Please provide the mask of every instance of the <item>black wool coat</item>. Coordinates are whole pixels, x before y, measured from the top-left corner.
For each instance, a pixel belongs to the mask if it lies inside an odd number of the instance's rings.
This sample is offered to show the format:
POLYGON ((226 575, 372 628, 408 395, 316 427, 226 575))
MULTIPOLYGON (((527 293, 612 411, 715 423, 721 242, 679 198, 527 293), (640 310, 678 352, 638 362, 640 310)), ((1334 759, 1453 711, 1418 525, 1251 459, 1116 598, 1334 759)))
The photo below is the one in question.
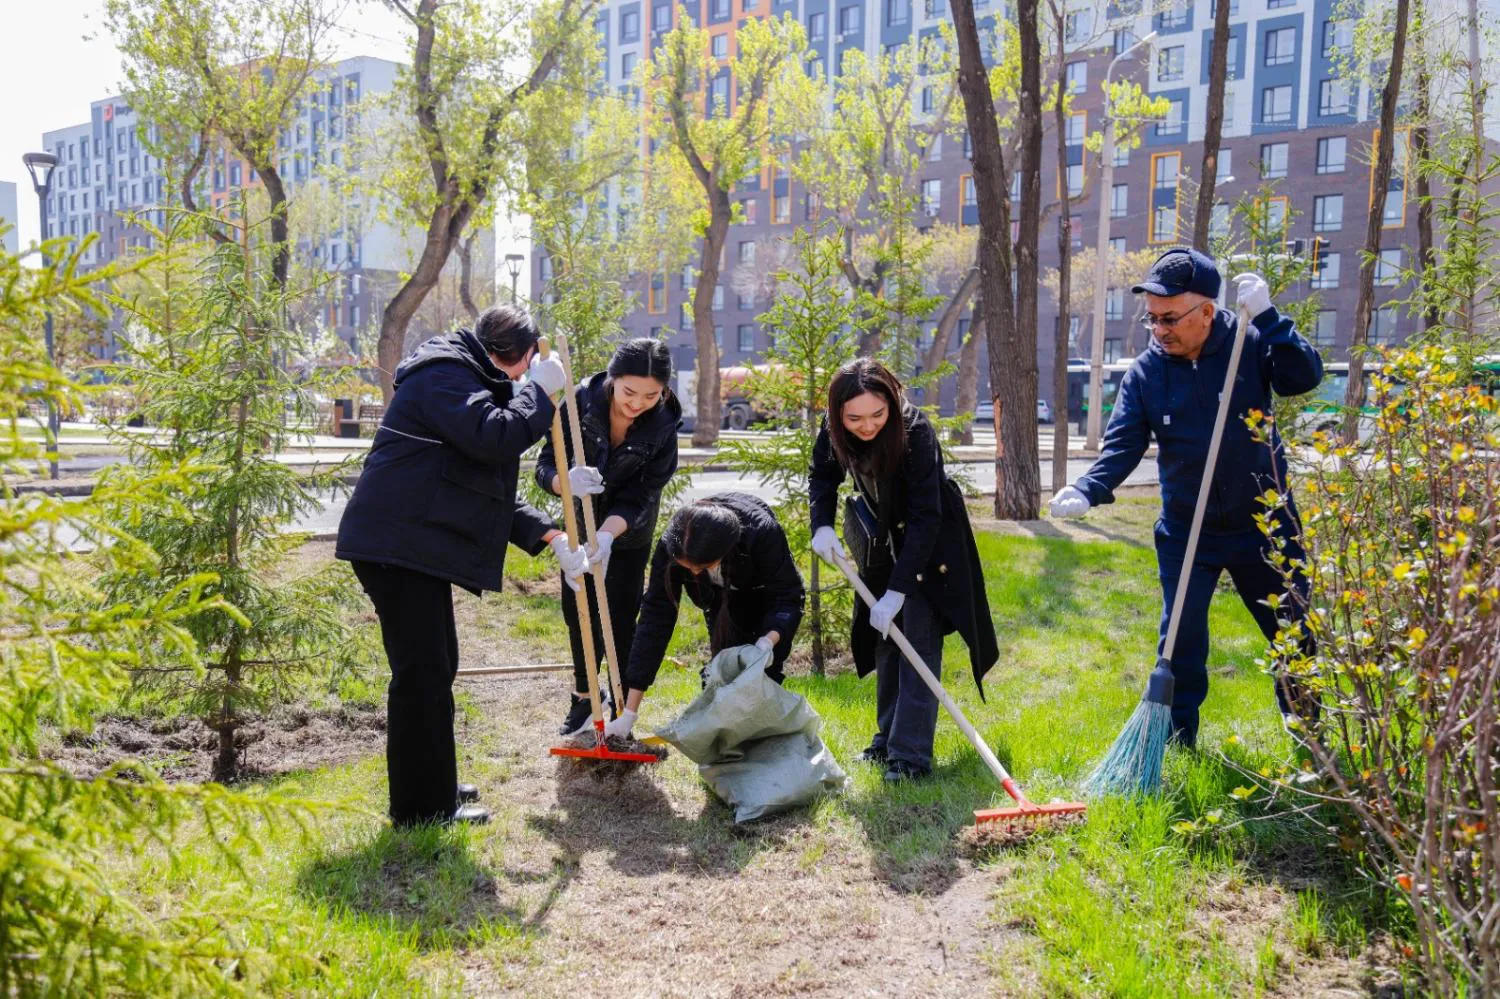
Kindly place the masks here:
POLYGON ((394 393, 339 526, 336 558, 399 566, 442 578, 474 592, 500 590, 507 542, 535 555, 545 547, 542 537, 555 526, 549 517, 516 498, 521 455, 550 429, 555 405, 535 384, 518 385, 495 367, 477 338, 468 329, 426 340, 397 368, 394 393))
MULTIPOLYGON (((593 498, 596 518, 599 523, 609 516, 618 514, 629 526, 613 546, 621 550, 650 548, 660 510, 661 492, 679 467, 677 433, 682 414, 681 404, 670 392, 651 410, 636 418, 619 447, 610 447, 608 376, 601 371, 578 385, 576 395, 584 454, 582 463, 598 468, 604 480, 604 492, 593 498)), ((552 480, 560 469, 550 438, 545 441, 536 465, 535 480, 541 489, 550 493, 552 480)), ((576 463, 570 425, 572 409, 564 407, 565 443, 569 460, 576 463)))
MULTIPOLYGON (((880 499, 866 497, 894 547, 894 565, 882 570, 858 565, 861 577, 877 596, 889 589, 908 595, 918 590, 942 618, 945 634, 957 631, 969 648, 972 674, 983 695, 982 678, 999 658, 998 644, 984 586, 983 569, 960 488, 945 474, 939 441, 929 420, 918 410, 909 406, 904 413, 908 444, 906 458, 899 472, 879 485, 880 499)), ((825 418, 814 447, 809 479, 812 529, 836 525, 838 491, 848 474, 834 453, 825 418)), ((873 671, 879 635, 869 624, 869 607, 857 599, 850 644, 859 676, 873 671)))

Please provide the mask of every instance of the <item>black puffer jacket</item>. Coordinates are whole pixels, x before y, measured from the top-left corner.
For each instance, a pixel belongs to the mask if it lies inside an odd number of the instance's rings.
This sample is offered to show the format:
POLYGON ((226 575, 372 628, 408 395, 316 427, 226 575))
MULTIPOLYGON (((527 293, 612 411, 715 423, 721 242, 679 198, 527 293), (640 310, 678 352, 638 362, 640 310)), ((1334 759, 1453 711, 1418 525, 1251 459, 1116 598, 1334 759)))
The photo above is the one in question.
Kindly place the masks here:
MULTIPOLYGON (((747 636, 750 643, 774 629, 781 636, 773 652, 773 670, 779 671, 790 652, 803 612, 805 591, 784 531, 767 504, 754 496, 730 492, 711 497, 711 501, 734 512, 741 523, 741 535, 734 551, 723 559, 718 569, 729 591, 728 608, 735 631, 747 636)), ((654 682, 677 622, 682 593, 706 613, 716 611, 724 601, 725 591, 706 573, 694 574, 676 563, 659 540, 652 557, 650 573, 625 678, 628 688, 646 690, 654 682)))
MULTIPOLYGON (((617 549, 643 549, 651 546, 660 509, 661 492, 678 468, 677 432, 682 418, 681 404, 668 392, 655 408, 634 420, 620 447, 610 447, 609 404, 606 372, 600 372, 579 384, 576 394, 584 449, 584 463, 599 469, 604 479, 604 492, 593 498, 596 522, 601 523, 608 516, 617 515, 626 521, 629 529, 614 542, 617 549)), ((553 477, 559 472, 551 439, 547 438, 536 463, 536 481, 541 489, 550 492, 553 477)), ((571 428, 572 409, 564 407, 564 434, 569 462, 574 462, 571 428)))
POLYGON ((512 543, 533 555, 544 549, 543 535, 555 526, 545 514, 516 499, 521 456, 550 428, 554 404, 535 384, 518 385, 496 368, 475 336, 466 329, 426 341, 396 369, 395 391, 340 523, 336 551, 337 558, 399 566, 443 578, 475 592, 501 589, 506 543, 512 543))
MULTIPOLYGON (((982 678, 998 659, 998 645, 985 591, 983 569, 960 488, 945 474, 939 442, 929 420, 918 410, 909 406, 903 414, 907 430, 907 455, 900 472, 879 485, 878 519, 895 548, 894 565, 878 571, 860 565, 860 575, 878 597, 888 588, 907 595, 918 589, 944 621, 944 633, 959 632, 970 652, 972 672, 982 694, 982 678)), ((812 530, 835 525, 838 490, 848 474, 833 452, 825 418, 815 444, 809 479, 812 530)), ((869 607, 857 600, 850 643, 859 676, 874 670, 878 635, 869 624, 869 607)))

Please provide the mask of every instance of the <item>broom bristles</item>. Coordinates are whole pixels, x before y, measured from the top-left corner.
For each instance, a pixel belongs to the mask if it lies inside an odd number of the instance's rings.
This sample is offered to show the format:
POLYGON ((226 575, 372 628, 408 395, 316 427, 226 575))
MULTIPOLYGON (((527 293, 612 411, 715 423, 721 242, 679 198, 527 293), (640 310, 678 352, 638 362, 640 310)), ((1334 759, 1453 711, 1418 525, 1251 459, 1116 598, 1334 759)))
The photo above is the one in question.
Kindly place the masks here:
POLYGON ((1084 783, 1085 793, 1091 797, 1119 794, 1153 793, 1159 788, 1165 750, 1173 730, 1170 705, 1144 699, 1138 705, 1101 763, 1084 783))

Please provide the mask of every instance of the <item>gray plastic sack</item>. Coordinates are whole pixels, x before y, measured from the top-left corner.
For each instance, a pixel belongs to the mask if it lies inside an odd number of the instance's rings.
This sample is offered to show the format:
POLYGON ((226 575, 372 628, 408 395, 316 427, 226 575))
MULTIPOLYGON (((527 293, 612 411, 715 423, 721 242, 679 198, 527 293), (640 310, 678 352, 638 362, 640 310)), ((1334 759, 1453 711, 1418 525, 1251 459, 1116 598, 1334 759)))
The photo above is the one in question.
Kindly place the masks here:
POLYGON ((724 649, 707 665, 705 690, 674 721, 654 732, 700 766, 698 771, 713 791, 734 810, 737 825, 799 807, 826 791, 840 791, 847 778, 818 734, 822 721, 804 697, 783 688, 764 674, 772 654, 751 645, 724 649))

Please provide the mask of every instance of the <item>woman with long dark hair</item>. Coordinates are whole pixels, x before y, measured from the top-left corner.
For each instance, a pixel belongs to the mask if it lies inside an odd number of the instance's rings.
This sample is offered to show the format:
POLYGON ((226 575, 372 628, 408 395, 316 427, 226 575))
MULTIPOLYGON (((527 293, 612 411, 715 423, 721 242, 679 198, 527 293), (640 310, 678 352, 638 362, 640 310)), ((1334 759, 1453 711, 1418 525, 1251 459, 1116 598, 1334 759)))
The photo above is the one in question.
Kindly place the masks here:
POLYGON ((809 482, 814 552, 830 563, 846 554, 834 529, 838 489, 851 476, 856 491, 845 503, 844 531, 861 577, 873 592, 883 594, 872 609, 857 602, 850 641, 858 674, 877 673, 877 732, 859 759, 885 765, 885 780, 896 781, 930 774, 938 701, 888 635, 895 622, 934 674, 940 675, 943 637, 957 630, 969 647, 976 684, 999 657, 983 584, 982 569, 960 489, 946 474, 936 434, 924 414, 906 403, 899 380, 878 361, 862 357, 841 367, 829 385, 827 413, 815 444, 809 482))
POLYGON ((629 736, 644 693, 654 681, 676 625, 683 593, 704 612, 713 654, 728 647, 753 644, 773 654, 766 674, 779 683, 803 612, 804 587, 783 530, 766 502, 747 494, 731 492, 701 499, 675 512, 655 548, 634 642, 624 675, 628 693, 625 709, 605 727, 608 735, 629 736))
MULTIPOLYGON (((536 479, 541 488, 560 496, 559 474, 567 474, 577 502, 591 502, 598 525, 595 548, 590 552, 591 571, 603 573, 615 651, 621 661, 610 666, 619 671, 629 660, 651 547, 659 514, 661 492, 678 467, 677 432, 683 410, 670 389, 672 365, 667 344, 655 338, 635 338, 618 346, 606 369, 579 383, 576 395, 584 453, 580 462, 572 453, 572 433, 565 433, 569 470, 561 471, 550 439, 544 446, 537 463, 536 479)), ((598 670, 600 661, 585 663, 578 608, 581 594, 563 588, 563 611, 569 630, 575 680, 573 696, 560 732, 564 736, 580 733, 590 726, 587 670, 598 670)), ((596 656, 601 658, 606 648, 597 607, 591 615, 596 656)), ((573 409, 564 407, 564 421, 572 419, 573 409)))

